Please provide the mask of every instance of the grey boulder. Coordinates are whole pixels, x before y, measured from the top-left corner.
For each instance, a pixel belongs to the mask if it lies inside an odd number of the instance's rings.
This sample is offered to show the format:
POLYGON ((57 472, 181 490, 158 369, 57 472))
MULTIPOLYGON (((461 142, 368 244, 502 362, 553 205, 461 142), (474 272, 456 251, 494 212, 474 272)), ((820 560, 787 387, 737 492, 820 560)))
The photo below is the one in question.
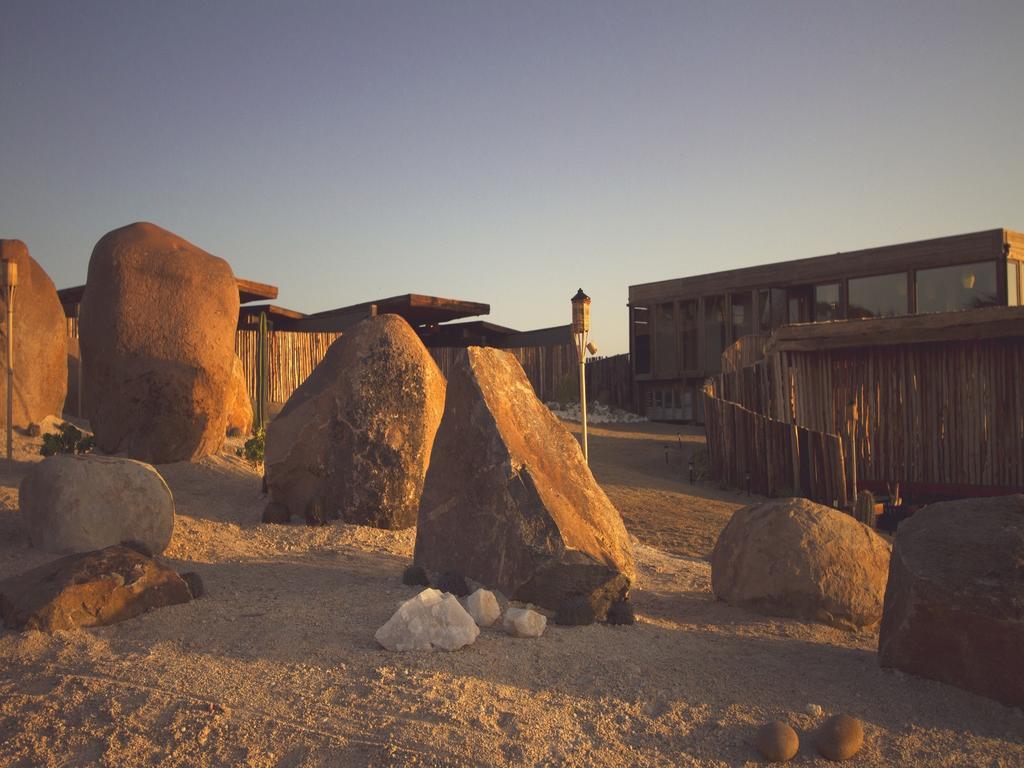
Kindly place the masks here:
POLYGON ((91 455, 62 455, 47 458, 29 469, 20 485, 20 512, 23 526, 33 546, 45 551, 62 554, 92 551, 129 541, 138 543, 151 554, 161 554, 170 542, 174 524, 174 504, 171 492, 161 475, 150 465, 129 459, 91 455))
POLYGON ((969 499, 928 505, 900 524, 893 548, 879 638, 879 664, 946 683, 1019 707, 1024 706, 1024 494, 1002 497, 969 499))

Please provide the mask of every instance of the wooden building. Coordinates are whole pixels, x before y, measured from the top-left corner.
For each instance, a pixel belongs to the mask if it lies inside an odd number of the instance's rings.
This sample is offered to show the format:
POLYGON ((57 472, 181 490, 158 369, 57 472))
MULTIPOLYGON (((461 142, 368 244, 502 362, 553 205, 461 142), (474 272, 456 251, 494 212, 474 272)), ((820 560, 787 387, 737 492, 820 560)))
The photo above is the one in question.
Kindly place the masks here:
POLYGON ((1021 304, 1021 263, 1024 259, 1024 234, 1000 229, 808 258, 629 286, 630 353, 640 412, 653 419, 703 421, 701 389, 705 378, 722 370, 722 353, 736 341, 747 336, 768 336, 782 325, 910 315, 1021 304))

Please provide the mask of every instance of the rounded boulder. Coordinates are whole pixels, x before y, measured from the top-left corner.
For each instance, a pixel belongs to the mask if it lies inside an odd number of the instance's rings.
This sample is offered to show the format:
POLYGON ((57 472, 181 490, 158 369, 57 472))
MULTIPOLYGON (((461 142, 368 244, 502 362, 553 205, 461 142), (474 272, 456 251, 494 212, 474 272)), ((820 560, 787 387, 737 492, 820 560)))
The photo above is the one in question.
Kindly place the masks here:
POLYGON ((84 379, 85 408, 99 447, 106 453, 119 453, 154 464, 198 460, 219 450, 226 436, 239 305, 238 284, 228 263, 168 231, 149 223, 136 223, 110 232, 97 242, 89 262, 87 282, 81 304, 80 337, 84 379))
POLYGON ((27 472, 20 485, 20 512, 25 530, 33 546, 45 551, 60 554, 87 552, 126 542, 135 542, 154 555, 162 553, 170 542, 174 524, 174 504, 171 492, 161 475, 150 465, 129 459, 89 455, 56 455, 39 462, 27 472))
POLYGON ((843 512, 803 499, 787 499, 767 502, 738 510, 720 535, 711 557, 713 591, 720 600, 763 614, 806 619, 849 630, 876 627, 881 619, 891 551, 889 544, 874 531, 843 512))

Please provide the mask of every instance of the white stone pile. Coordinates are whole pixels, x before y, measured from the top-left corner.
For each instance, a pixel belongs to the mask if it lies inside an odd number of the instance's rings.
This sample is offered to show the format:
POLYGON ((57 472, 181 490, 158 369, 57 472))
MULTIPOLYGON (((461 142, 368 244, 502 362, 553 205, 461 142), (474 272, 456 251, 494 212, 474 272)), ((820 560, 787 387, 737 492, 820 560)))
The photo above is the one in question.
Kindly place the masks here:
MULTIPOLYGON (((648 421, 647 419, 634 413, 605 405, 597 402, 588 403, 587 410, 588 423, 596 424, 609 423, 635 423, 648 421)), ((581 421, 580 407, 578 403, 571 403, 564 405, 554 402, 548 402, 547 406, 555 416, 563 420, 577 422, 581 421)))
POLYGON ((508 607, 503 614, 498 600, 493 592, 479 588, 465 599, 465 608, 455 595, 427 587, 416 596, 402 603, 393 615, 375 634, 376 641, 388 651, 427 651, 435 649, 453 651, 473 643, 479 635, 480 628, 494 625, 500 618, 502 627, 510 636, 528 638, 539 637, 543 634, 547 620, 543 614, 528 608, 508 607))

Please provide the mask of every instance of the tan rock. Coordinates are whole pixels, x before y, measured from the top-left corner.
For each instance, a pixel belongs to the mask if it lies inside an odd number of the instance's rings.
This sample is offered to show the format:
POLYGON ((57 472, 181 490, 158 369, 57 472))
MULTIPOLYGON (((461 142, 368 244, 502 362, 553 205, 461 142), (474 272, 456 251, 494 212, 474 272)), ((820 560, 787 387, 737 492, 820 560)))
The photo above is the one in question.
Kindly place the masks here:
POLYGON ((967 499, 928 505, 900 524, 894 544, 879 638, 879 664, 947 683, 1014 706, 1024 706, 1024 504, 1024 494, 1003 497, 967 499))
POLYGON ((498 349, 471 347, 459 354, 451 368, 444 416, 435 443, 419 513, 414 562, 432 572, 456 572, 518 600, 557 610, 562 601, 579 595, 593 602, 596 619, 603 619, 613 601, 625 595, 636 575, 630 542, 622 519, 588 469, 577 441, 537 398, 518 361, 509 353, 498 349))
MULTIPOLYGON (((13 421, 16 428, 27 429, 31 423, 39 423, 45 416, 62 412, 67 390, 67 329, 65 316, 52 280, 30 255, 23 241, 0 239, 0 258, 13 260, 18 266, 18 282, 14 297, 14 376, 13 421)), ((0 433, 6 428, 7 370, 7 305, 0 291, 0 433)))
POLYGON ((231 383, 228 399, 227 416, 227 430, 229 434, 247 435, 252 432, 254 414, 243 365, 241 360, 235 355, 232 366, 231 383))
POLYGON ((785 762, 791 760, 799 750, 799 738, 794 729, 786 723, 777 720, 765 724, 758 731, 755 737, 755 746, 764 758, 770 762, 785 762))
POLYGON ((33 629, 51 633, 59 630, 107 625, 126 620, 153 608, 188 602, 192 598, 188 585, 177 573, 128 547, 114 546, 98 551, 67 556, 17 576, 0 581, 0 616, 8 629, 33 629))
POLYGON ((138 542, 152 554, 162 554, 171 540, 174 523, 174 503, 170 489, 159 473, 150 465, 128 459, 91 455, 68 455, 58 454, 32 466, 21 481, 19 493, 20 515, 31 544, 44 551, 61 554, 92 551, 127 541, 138 542))
POLYGON ((224 442, 239 303, 238 285, 227 262, 206 252, 174 234, 149 223, 136 223, 108 233, 96 244, 90 260, 87 283, 81 307, 80 328, 86 409, 100 449, 108 453, 121 453, 152 464, 198 459, 217 451, 224 442))
POLYGON ((383 528, 402 528, 414 525, 434 439, 444 409, 445 379, 419 338, 403 318, 391 314, 366 319, 332 344, 323 360, 291 397, 267 429, 265 455, 266 477, 272 500, 287 507, 290 515, 314 524, 334 519, 383 528))
POLYGON ((864 738, 863 726, 859 720, 846 714, 839 714, 828 719, 823 723, 816 735, 816 745, 820 754, 830 760, 841 761, 849 759, 858 753, 863 746, 864 738))
POLYGON ((713 591, 719 599, 764 614, 808 619, 847 629, 877 626, 881 618, 890 552, 889 544, 872 530, 843 512, 802 499, 786 499, 767 502, 738 510, 720 535, 711 557, 713 591))

